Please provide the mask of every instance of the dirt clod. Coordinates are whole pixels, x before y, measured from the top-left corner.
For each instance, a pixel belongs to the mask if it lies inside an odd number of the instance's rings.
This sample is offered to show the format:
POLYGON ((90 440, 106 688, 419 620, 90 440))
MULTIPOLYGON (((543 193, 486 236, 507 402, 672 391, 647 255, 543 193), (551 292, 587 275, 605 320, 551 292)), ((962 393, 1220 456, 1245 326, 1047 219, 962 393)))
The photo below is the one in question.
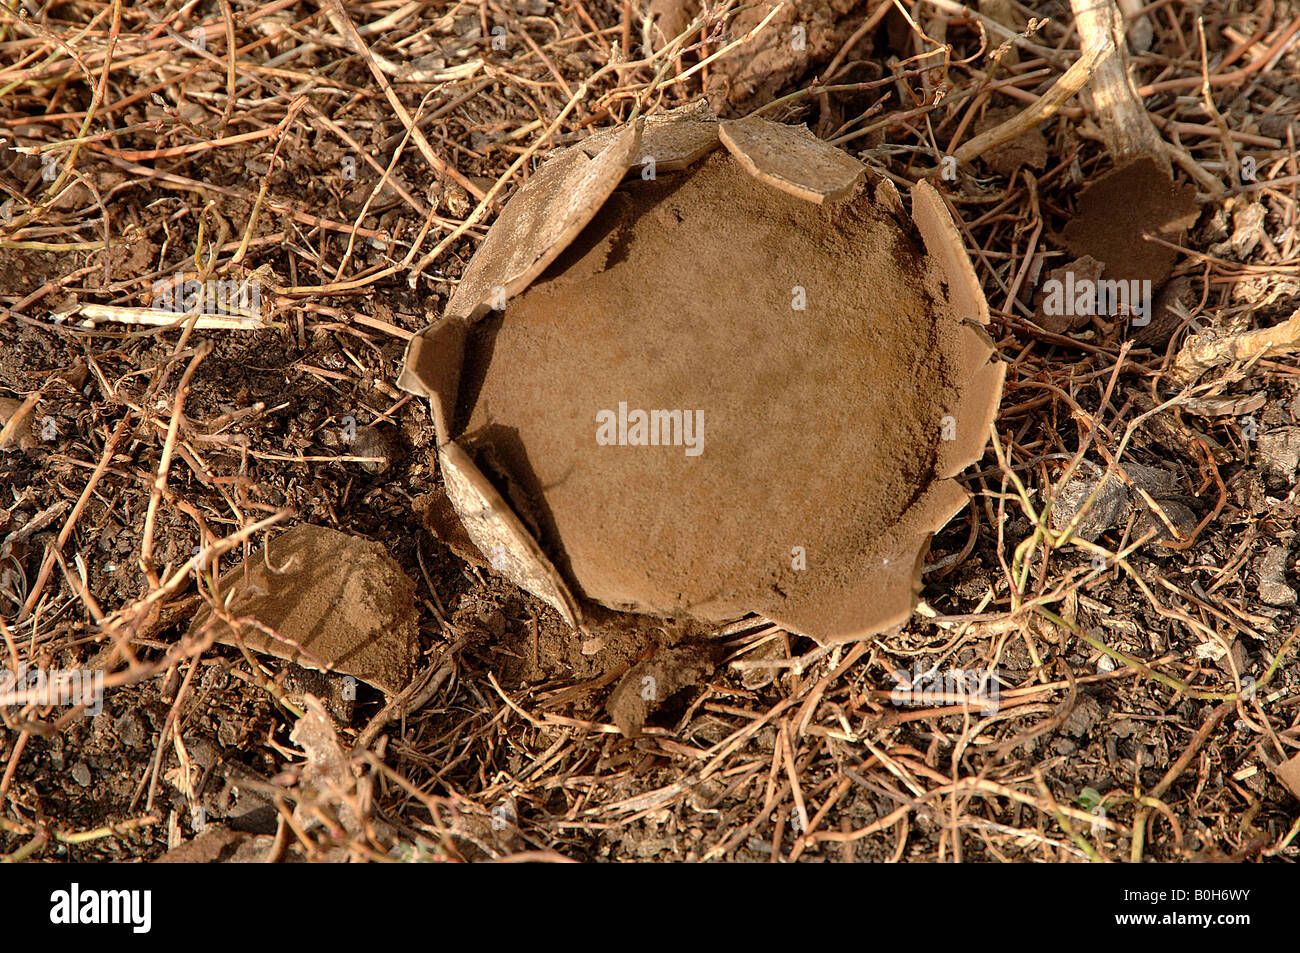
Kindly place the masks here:
POLYGON ((1080 460, 1075 471, 1054 501, 1049 516, 1049 526, 1056 531, 1062 531, 1083 511, 1073 533, 1083 540, 1094 542, 1104 533, 1126 517, 1131 507, 1127 493, 1121 480, 1115 474, 1107 477, 1104 470, 1088 460, 1080 460))
MULTIPOLYGON (((1041 170, 1045 167, 1048 157, 1048 147, 1046 138, 1040 128, 1035 127, 1009 142, 985 152, 981 157, 984 164, 993 171, 1009 176, 1014 175, 1022 168, 1041 170)), ((1016 105, 987 110, 974 129, 977 134, 996 127, 1018 115, 1020 110, 1016 105)))
POLYGON ((633 666, 619 682, 611 694, 606 707, 617 726, 627 736, 637 734, 653 714, 666 705, 680 692, 695 685, 715 668, 717 652, 714 647, 698 643, 658 649, 652 657, 633 666))
POLYGON ((1281 488, 1287 488, 1294 485, 1300 461, 1300 427, 1282 427, 1259 435, 1258 450, 1262 467, 1271 485, 1281 488))
POLYGON ((1292 606, 1297 604, 1297 593, 1295 588, 1288 584, 1286 571, 1289 553, 1287 547, 1280 545, 1273 545, 1268 548, 1255 566, 1259 577, 1258 592, 1260 600, 1268 605, 1278 607, 1292 606))

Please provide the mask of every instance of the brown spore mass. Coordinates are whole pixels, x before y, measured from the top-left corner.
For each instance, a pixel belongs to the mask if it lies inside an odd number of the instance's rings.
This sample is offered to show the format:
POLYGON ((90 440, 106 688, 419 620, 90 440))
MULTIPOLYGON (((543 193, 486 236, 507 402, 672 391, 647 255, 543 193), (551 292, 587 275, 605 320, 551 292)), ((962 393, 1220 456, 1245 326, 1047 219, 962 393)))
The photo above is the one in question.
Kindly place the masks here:
POLYGON ((759 610, 775 620, 839 591, 870 603, 873 574, 881 591, 899 586, 893 559, 916 562, 900 530, 937 474, 943 417, 958 405, 951 381, 953 319, 936 313, 923 245, 898 206, 876 201, 871 183, 819 205, 778 191, 747 174, 730 154, 720 149, 684 173, 625 182, 566 251, 505 310, 482 319, 470 333, 453 432, 584 597, 613 608, 721 620, 759 610), (691 456, 684 445, 599 445, 598 412, 619 413, 620 402, 633 410, 683 411, 702 416, 702 452, 691 456))

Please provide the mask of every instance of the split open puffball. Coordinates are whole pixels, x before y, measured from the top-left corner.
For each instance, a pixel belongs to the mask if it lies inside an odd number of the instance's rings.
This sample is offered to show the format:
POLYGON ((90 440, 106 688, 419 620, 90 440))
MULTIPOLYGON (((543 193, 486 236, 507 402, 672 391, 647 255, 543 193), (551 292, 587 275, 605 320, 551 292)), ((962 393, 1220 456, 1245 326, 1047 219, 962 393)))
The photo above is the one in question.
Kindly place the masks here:
POLYGON ((925 182, 912 188, 910 216, 892 183, 806 131, 757 118, 720 122, 698 105, 607 130, 548 159, 512 196, 469 265, 442 318, 412 340, 400 385, 431 400, 447 494, 471 539, 497 570, 578 625, 584 600, 615 609, 720 623, 754 612, 825 643, 867 637, 906 619, 914 606, 929 538, 968 502, 954 475, 982 455, 1005 375, 986 334, 987 306, 951 218, 939 195, 925 182))

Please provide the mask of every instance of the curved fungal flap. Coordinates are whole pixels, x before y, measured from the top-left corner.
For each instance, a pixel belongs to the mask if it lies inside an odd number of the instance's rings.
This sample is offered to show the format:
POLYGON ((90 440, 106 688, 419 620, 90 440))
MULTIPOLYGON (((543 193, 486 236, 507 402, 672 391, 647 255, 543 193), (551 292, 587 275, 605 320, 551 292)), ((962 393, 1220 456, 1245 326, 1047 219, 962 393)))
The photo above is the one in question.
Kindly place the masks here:
POLYGON ((851 193, 865 173, 867 167, 843 151, 819 139, 803 126, 787 126, 753 116, 747 119, 723 121, 719 126, 719 139, 751 175, 792 195, 816 203, 843 198, 851 193))
POLYGON ((564 150, 542 164, 509 200, 466 269, 461 282, 448 305, 445 317, 476 317, 490 308, 504 308, 505 300, 526 288, 572 241, 584 229, 622 179, 640 147, 643 119, 622 129, 595 158, 589 158, 580 145, 564 150))
POLYGON ((497 571, 514 583, 554 607, 570 626, 575 627, 581 623, 581 610, 562 578, 514 512, 461 447, 452 440, 439 446, 439 457, 447 494, 469 537, 497 571))

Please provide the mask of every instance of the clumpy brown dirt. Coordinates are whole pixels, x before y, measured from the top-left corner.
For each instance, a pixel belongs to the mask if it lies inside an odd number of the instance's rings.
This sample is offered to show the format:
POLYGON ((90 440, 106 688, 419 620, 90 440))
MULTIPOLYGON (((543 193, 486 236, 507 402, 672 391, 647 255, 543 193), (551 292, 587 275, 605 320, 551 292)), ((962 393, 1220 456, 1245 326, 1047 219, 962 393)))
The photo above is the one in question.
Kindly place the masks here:
MULTIPOLYGON (((985 166, 994 171, 1007 176, 1015 175, 1022 167, 1041 171, 1048 161, 1048 141, 1039 128, 1035 127, 1012 140, 989 151, 980 157, 985 166)), ((974 131, 978 134, 993 128, 1015 117, 1018 113, 1017 108, 1009 106, 986 110, 974 131)))
POLYGON ((697 644, 660 649, 650 658, 633 665, 611 693, 606 706, 614 722, 624 734, 632 736, 642 729, 651 713, 670 704, 674 698, 690 690, 714 670, 721 652, 717 648, 697 644))
POLYGON ((933 479, 944 414, 955 407, 937 303, 925 296, 925 252, 911 226, 872 200, 869 184, 850 198, 815 206, 756 180, 720 149, 686 173, 631 183, 615 193, 575 243, 499 317, 487 317, 475 330, 460 391, 464 443, 502 482, 518 511, 533 517, 557 565, 578 583, 582 595, 611 607, 724 621, 757 609, 781 619, 796 614, 786 600, 836 599, 846 580, 893 554, 875 546, 933 479), (683 425, 669 434, 627 432, 626 445, 601 445, 598 434, 602 412, 618 416, 620 405, 631 415, 653 409, 678 411, 683 425))
MULTIPOLYGON (((776 10, 765 30, 757 34, 755 43, 721 56, 704 87, 713 107, 723 116, 743 115, 758 106, 765 105, 803 77, 816 75, 837 53, 860 24, 861 6, 856 0, 793 0, 776 9, 777 4, 759 3, 739 12, 731 22, 733 36, 742 36, 755 29, 776 10)), ((679 0, 678 6, 682 13, 672 22, 679 23, 688 16, 698 13, 702 5, 698 0, 679 0)))
POLYGON ((0 400, 33 409, 0 455, 0 668, 36 664, 105 674, 100 711, 9 697, 0 706, 0 859, 38 862, 203 859, 810 861, 1295 863, 1300 856, 1297 475, 1300 392, 1293 348, 1238 361, 1223 356, 1252 333, 1283 340, 1297 306, 1293 140, 1300 90, 1292 2, 1171 4, 1154 11, 1151 52, 1133 54, 1135 84, 1164 137, 1223 187, 1218 199, 1196 183, 1199 213, 1174 252, 1171 301, 1140 335, 1104 318, 1049 330, 1034 319, 1042 277, 1076 258, 1059 238, 1081 209, 1081 190, 1114 169, 1078 97, 1037 127, 1048 148, 1044 166, 940 168, 995 109, 1023 109, 1056 83, 1079 45, 1065 3, 1045 4, 1030 37, 1005 45, 988 25, 912 0, 888 8, 837 4, 834 30, 809 29, 810 57, 800 60, 784 32, 754 38, 790 67, 755 75, 743 44, 706 63, 766 15, 725 0, 677 56, 646 61, 638 2, 520 3, 346 6, 367 46, 359 52, 316 4, 72 3, 0 10, 0 400), (508 583, 449 529, 429 409, 396 387, 407 339, 441 314, 504 200, 535 174, 549 151, 706 94, 736 114, 774 103, 766 118, 803 123, 901 188, 927 177, 954 210, 992 311, 990 333, 1009 369, 993 449, 959 477, 972 505, 936 536, 921 571, 923 608, 906 624, 869 642, 828 649, 759 618, 720 628, 594 612, 577 637, 550 608, 508 583), (303 523, 381 544, 413 584, 419 656, 410 684, 393 698, 363 682, 329 722, 310 702, 335 688, 270 656, 185 638, 210 587, 185 566, 198 548, 233 540, 228 566, 303 523), (84 328, 77 307, 148 307, 155 282, 208 267, 221 281, 261 276, 268 324, 255 330, 153 328, 105 320, 84 328), (931 670, 992 673, 1001 689, 998 712, 898 690, 931 670), (1067 541, 1049 501, 1078 516, 1100 472, 1117 493, 1067 541), (295 819, 335 810, 334 780, 369 814, 334 832, 295 819), (625 737, 610 702, 640 705, 645 678, 688 686, 625 722, 625 737), (377 62, 427 141, 414 142, 374 77, 377 62))

